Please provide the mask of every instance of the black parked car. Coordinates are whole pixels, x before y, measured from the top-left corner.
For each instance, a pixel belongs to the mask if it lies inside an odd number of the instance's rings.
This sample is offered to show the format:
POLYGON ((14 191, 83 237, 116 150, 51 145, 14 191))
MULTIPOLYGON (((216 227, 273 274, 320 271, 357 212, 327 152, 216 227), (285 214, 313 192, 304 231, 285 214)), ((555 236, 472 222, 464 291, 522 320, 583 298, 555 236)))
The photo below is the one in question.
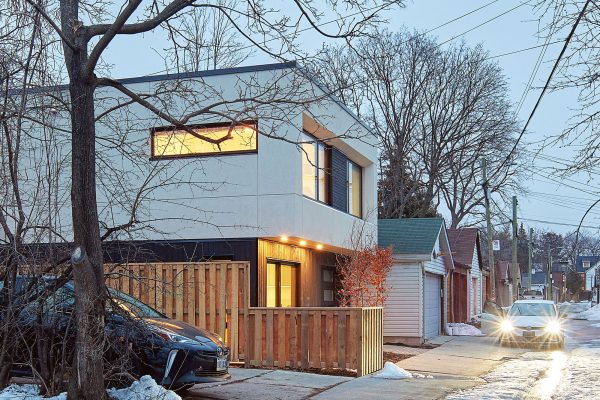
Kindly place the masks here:
MULTIPOLYGON (((123 348, 130 349, 131 356, 128 365, 132 369, 128 373, 135 376, 150 375, 161 385, 179 390, 186 389, 198 383, 229 379, 229 350, 218 335, 195 327, 183 322, 170 319, 158 311, 130 296, 114 289, 109 289, 110 300, 107 304, 105 320, 107 336, 111 342, 108 359, 117 357, 123 348)), ((17 317, 21 332, 27 332, 27 327, 39 323, 41 314, 41 326, 72 341, 75 337, 72 318, 74 310, 74 289, 72 281, 67 283, 45 299, 31 301, 31 298, 54 282, 55 278, 45 278, 34 285, 38 290, 28 291, 29 301, 25 295, 22 300, 23 305, 17 317)), ((23 293, 26 287, 31 288, 31 278, 20 275, 17 279, 17 293, 23 293)), ((12 372, 13 376, 26 375, 32 372, 20 368, 16 362, 12 372)), ((0 312, 0 321, 4 318, 0 312)))

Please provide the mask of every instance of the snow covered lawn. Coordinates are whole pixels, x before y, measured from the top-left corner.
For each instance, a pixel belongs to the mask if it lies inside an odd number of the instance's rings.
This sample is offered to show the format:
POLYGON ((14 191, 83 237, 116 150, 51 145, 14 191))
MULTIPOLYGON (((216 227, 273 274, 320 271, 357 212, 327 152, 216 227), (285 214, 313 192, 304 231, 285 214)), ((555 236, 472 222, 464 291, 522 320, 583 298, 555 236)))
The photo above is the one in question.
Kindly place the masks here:
MULTIPOLYGON (((160 386, 149 376, 142 376, 140 380, 133 383, 130 387, 122 389, 117 389, 111 388, 106 391, 110 399, 119 400, 181 400, 181 397, 171 391, 160 386)), ((0 392, 0 400, 66 400, 66 393, 61 393, 60 395, 52 397, 43 397, 39 395, 39 386, 31 384, 18 385, 13 384, 0 392)))

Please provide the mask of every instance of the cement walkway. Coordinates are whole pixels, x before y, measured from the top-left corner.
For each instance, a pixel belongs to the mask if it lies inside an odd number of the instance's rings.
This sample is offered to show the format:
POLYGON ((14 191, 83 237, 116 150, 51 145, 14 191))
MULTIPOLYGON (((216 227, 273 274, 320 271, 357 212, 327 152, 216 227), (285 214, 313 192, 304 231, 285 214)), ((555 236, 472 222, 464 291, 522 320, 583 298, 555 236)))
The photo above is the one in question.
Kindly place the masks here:
POLYGON ((445 337, 446 342, 438 347, 416 355, 398 363, 402 368, 425 375, 432 375, 433 379, 416 378, 401 380, 391 380, 379 379, 369 376, 353 378, 284 371, 231 368, 232 380, 225 383, 197 385, 190 393, 189 399, 299 399, 345 400, 349 398, 406 399, 439 399, 456 390, 469 388, 484 383, 480 377, 505 361, 517 357, 526 350, 498 347, 492 338, 484 337, 445 337))

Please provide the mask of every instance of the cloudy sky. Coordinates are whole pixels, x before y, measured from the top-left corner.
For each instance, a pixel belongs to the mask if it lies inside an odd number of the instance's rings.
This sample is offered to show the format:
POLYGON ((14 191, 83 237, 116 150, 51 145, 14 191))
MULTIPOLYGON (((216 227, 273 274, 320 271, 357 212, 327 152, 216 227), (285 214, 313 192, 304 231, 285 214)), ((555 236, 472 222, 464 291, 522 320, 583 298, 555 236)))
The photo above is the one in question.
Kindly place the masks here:
MULTIPOLYGON (((538 35, 539 24, 538 17, 530 6, 517 0, 438 0, 416 1, 408 0, 405 7, 387 13, 387 28, 393 31, 402 26, 421 31, 428 31, 441 42, 451 39, 464 40, 470 45, 483 44, 493 58, 503 69, 509 83, 510 95, 516 106, 524 99, 518 111, 518 117, 522 122, 527 119, 555 60, 560 52, 562 44, 553 44, 546 48, 542 47, 521 51, 528 48, 542 45, 546 40, 538 35), (536 73, 533 74, 538 59, 542 60, 536 73), (530 78, 533 83, 528 91, 530 78)), ((523 138, 526 145, 527 157, 534 167, 528 167, 527 193, 516 193, 519 199, 518 214, 526 227, 566 232, 575 229, 585 211, 595 200, 595 193, 600 192, 600 181, 586 174, 573 175, 566 178, 557 176, 556 169, 561 168, 573 153, 573 147, 554 145, 541 147, 540 144, 557 134, 566 126, 572 110, 577 104, 575 93, 562 92, 546 94, 530 125, 528 134, 523 138)), ((149 33, 142 41, 121 37, 112 46, 104 59, 113 65, 112 75, 116 77, 129 77, 156 73, 164 70, 164 63, 160 55, 165 42, 159 34, 149 33)), ((321 45, 321 39, 307 34, 300 42, 308 52, 321 45)), ((596 228, 600 221, 600 207, 589 214, 583 225, 596 228)), ((258 54, 246 60, 245 64, 272 62, 267 56, 258 54)), ((558 32, 551 41, 563 40, 568 32, 558 32)))

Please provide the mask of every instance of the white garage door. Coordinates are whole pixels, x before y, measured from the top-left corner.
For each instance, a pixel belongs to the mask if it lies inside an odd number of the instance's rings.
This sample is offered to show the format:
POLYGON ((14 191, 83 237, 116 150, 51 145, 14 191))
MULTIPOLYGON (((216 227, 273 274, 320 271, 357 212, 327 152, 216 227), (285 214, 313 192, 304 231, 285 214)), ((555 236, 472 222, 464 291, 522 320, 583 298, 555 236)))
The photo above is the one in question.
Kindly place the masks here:
POLYGON ((425 339, 428 339, 438 335, 441 333, 441 313, 442 309, 441 304, 441 276, 427 273, 425 275, 424 320, 425 324, 424 335, 425 339))

